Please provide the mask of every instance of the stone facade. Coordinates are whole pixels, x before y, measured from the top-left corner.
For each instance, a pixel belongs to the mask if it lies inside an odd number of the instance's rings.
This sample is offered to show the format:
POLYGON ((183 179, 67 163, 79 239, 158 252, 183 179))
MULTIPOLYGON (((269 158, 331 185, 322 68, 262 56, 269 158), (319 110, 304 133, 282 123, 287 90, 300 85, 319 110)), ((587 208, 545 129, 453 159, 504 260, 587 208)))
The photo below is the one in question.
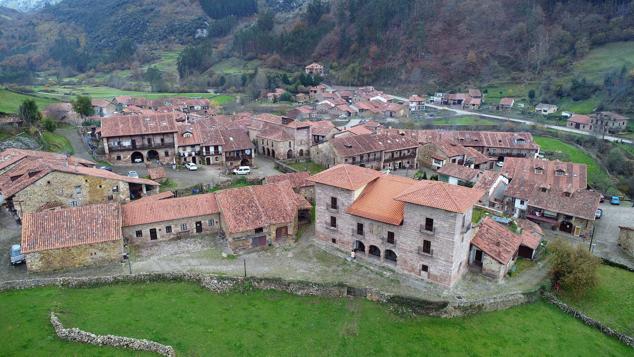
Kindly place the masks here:
POLYGON ((216 234, 220 229, 220 219, 219 214, 210 215, 180 219, 169 221, 152 223, 141 225, 129 226, 123 227, 123 237, 128 241, 134 243, 140 243, 161 240, 166 240, 191 236, 216 234), (154 229, 154 233, 150 231, 154 229), (156 235, 154 240, 154 234, 156 235))
POLYGON ((618 245, 629 255, 634 257, 634 227, 619 227, 620 231, 618 241, 618 245))
POLYGON ((502 281, 509 270, 515 263, 515 259, 511 259, 507 265, 502 264, 485 253, 483 252, 481 272, 483 275, 488 276, 497 280, 502 281))
MULTIPOLYGON (((234 233, 225 233, 228 247, 235 253, 245 252, 250 250, 268 246, 270 244, 282 244, 293 241, 297 232, 298 220, 296 215, 294 221, 283 224, 269 225, 256 230, 234 233)), ((226 226, 223 220, 222 225, 226 226)))
POLYGON ((139 135, 120 137, 111 137, 102 139, 104 150, 109 160, 115 164, 125 164, 136 163, 135 159, 140 158, 142 162, 159 160, 161 163, 170 164, 175 162, 177 149, 176 142, 176 133, 167 133, 163 134, 139 135))
POLYGON ((126 182, 90 176, 77 175, 63 172, 52 172, 16 194, 12 199, 14 208, 20 218, 26 212, 35 212, 44 207, 72 207, 107 202, 126 202, 130 200, 129 184, 126 182))
POLYGON ((315 229, 317 238, 335 246, 341 250, 349 252, 356 248, 358 258, 390 267, 399 272, 404 273, 445 286, 451 286, 457 282, 467 270, 467 261, 470 243, 473 233, 471 226, 471 209, 464 214, 453 213, 433 208, 405 203, 403 224, 398 226, 362 218, 345 213, 346 210, 362 192, 364 187, 354 191, 349 191, 316 183, 316 217, 315 229), (427 218, 433 219, 433 232, 426 232, 421 228, 427 218), (331 197, 337 197, 337 210, 330 207, 331 197), (364 235, 357 234, 357 223, 363 224, 364 235), (429 241, 429 249, 425 253, 423 247, 425 241, 429 241), (331 216, 336 218, 336 227, 331 227, 331 216))
POLYGON ((39 251, 26 254, 26 261, 28 272, 39 272, 69 269, 112 262, 120 261, 124 252, 122 240, 113 241, 93 244, 86 244, 73 247, 39 251))

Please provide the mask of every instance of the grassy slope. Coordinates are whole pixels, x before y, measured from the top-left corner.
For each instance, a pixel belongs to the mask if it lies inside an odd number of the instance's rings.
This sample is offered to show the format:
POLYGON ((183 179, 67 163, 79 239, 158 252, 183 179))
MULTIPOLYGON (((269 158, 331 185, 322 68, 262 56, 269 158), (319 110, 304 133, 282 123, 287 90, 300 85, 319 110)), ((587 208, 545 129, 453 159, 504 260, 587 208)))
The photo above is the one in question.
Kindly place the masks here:
POLYGON ((37 96, 33 96, 20 94, 9 91, 3 88, 0 88, 0 112, 11 113, 17 113, 19 107, 25 99, 34 99, 36 102, 40 110, 44 109, 48 105, 57 101, 50 98, 45 98, 37 96))
POLYGON ((45 148, 49 151, 60 153, 74 154, 74 149, 71 144, 69 140, 65 137, 59 134, 53 133, 46 131, 42 131, 42 139, 45 145, 45 148))
MULTIPOLYGON (((519 355, 530 351, 530 355, 623 355, 631 353, 631 349, 570 317, 549 305, 538 303, 466 318, 446 319, 426 317, 412 318, 396 316, 384 307, 368 301, 294 296, 273 291, 215 295, 197 286, 183 283, 155 283, 135 286, 123 285, 89 289, 68 289, 46 288, 0 293, 0 332, 3 337, 3 352, 9 355, 27 354, 86 355, 95 353, 96 348, 57 341, 47 320, 50 309, 58 312, 64 324, 101 334, 111 333, 154 340, 172 345, 180 355, 403 355, 519 355)), ((103 354, 119 352, 106 349, 103 354)))
POLYGON ((594 158, 582 150, 572 145, 565 143, 560 140, 554 138, 535 136, 534 139, 537 144, 540 145, 542 151, 549 152, 560 152, 566 155, 568 160, 572 162, 586 164, 588 173, 588 181, 591 186, 594 182, 602 177, 607 177, 607 174, 594 158))
POLYGON ((479 117, 475 116, 457 116, 457 117, 437 119, 434 119, 430 122, 435 125, 451 126, 454 125, 498 125, 499 123, 498 121, 490 119, 483 119, 479 117))
POLYGON ((589 291, 588 294, 578 301, 564 296, 564 300, 590 316, 618 330, 631 336, 634 335, 634 273, 625 270, 604 265, 601 265, 598 271, 599 282, 597 286, 589 291))

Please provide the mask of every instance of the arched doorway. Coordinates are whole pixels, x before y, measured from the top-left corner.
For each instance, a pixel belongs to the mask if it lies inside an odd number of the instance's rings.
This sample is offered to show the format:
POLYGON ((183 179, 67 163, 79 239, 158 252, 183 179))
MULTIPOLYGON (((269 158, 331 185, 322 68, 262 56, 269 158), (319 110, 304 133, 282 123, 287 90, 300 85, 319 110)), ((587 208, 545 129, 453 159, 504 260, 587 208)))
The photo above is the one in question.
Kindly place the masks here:
POLYGON ((211 159, 210 157, 206 157, 206 163, 207 165, 211 165, 211 159))
POLYGON ((370 256, 379 257, 380 259, 381 253, 380 249, 376 246, 372 245, 370 245, 369 250, 369 254, 370 256))
POLYGON ((303 153, 304 155, 303 149, 300 149, 299 152, 299 156, 302 157, 303 157, 303 153))
POLYGON ((385 251, 384 256, 386 261, 392 262, 396 264, 397 262, 397 256, 395 252, 389 249, 385 251))
POLYGON ((564 221, 561 222, 560 227, 560 231, 561 231, 572 234, 571 233, 573 232, 573 228, 574 228, 572 223, 564 220, 564 221))
POLYGON ((148 161, 152 161, 159 160, 159 153, 155 150, 149 150, 147 153, 147 159, 148 161))
POLYGON ((358 240, 356 240, 354 244, 354 248, 355 252, 360 253, 366 254, 365 253, 365 246, 363 242, 358 240))
POLYGON ((246 159, 242 159, 240 163, 240 166, 250 166, 250 162, 249 160, 245 158, 246 159))
POLYGON ((289 149, 287 152, 287 159, 289 159, 293 158, 293 154, 292 150, 289 149))
POLYGON ((271 157, 276 158, 275 150, 271 150, 271 157))
POLYGON ((134 163, 140 163, 144 162, 144 157, 142 153, 140 152, 133 152, 131 155, 131 162, 134 163))
POLYGON ((266 156, 271 156, 271 152, 269 148, 266 148, 266 156))

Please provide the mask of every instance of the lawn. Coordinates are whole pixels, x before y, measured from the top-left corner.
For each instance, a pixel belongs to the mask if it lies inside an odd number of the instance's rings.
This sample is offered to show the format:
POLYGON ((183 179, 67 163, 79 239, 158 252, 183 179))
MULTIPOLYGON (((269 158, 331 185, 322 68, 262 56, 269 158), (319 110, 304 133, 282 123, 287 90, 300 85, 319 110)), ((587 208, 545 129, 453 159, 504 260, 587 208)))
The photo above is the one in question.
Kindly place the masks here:
POLYGON ((527 83, 505 82, 500 82, 496 83, 492 83, 483 87, 482 90, 487 92, 483 93, 484 97, 484 102, 490 104, 498 104, 501 98, 505 97, 509 97, 517 99, 527 99, 529 90, 538 88, 540 84, 531 82, 527 83))
POLYGON ((45 150, 60 153, 74 154, 74 150, 69 140, 65 137, 61 135, 43 130, 42 135, 42 139, 45 150))
POLYGON ((249 186, 256 185, 256 183, 249 182, 246 178, 242 177, 239 178, 234 180, 233 179, 229 186, 221 186, 217 185, 213 187, 210 191, 211 192, 215 192, 217 191, 226 189, 244 187, 249 186))
POLYGON ((580 77, 584 77, 597 83, 602 84, 604 75, 609 72, 615 70, 619 70, 624 66, 630 69, 634 68, 634 40, 627 42, 616 42, 607 44, 593 49, 582 59, 574 64, 573 71, 580 77))
POLYGON ((485 119, 475 116, 455 116, 457 117, 445 118, 434 119, 430 122, 435 125, 447 126, 458 125, 472 126, 481 125, 499 125, 498 121, 490 119, 485 119))
POLYGON ((310 161, 302 163, 301 162, 297 163, 293 163, 287 164, 290 166, 295 169, 299 171, 307 171, 312 175, 314 175, 326 169, 322 166, 314 162, 310 161))
POLYGON ((564 296, 561 298, 593 318, 607 325, 631 336, 634 335, 634 273, 621 269, 605 265, 601 265, 598 270, 598 274, 599 282, 597 286, 589 291, 586 296, 578 300, 573 299, 570 297, 564 296))
POLYGON ((303 356, 434 355, 507 356, 524 354, 537 355, 590 355, 613 356, 631 354, 632 350, 614 339, 607 337, 549 305, 542 302, 464 318, 447 319, 396 315, 382 305, 359 299, 333 299, 313 297, 299 297, 275 291, 257 291, 217 295, 192 284, 182 283, 150 283, 134 285, 121 284, 107 287, 74 289, 42 288, 0 293, 0 333, 3 339, 3 355, 123 355, 125 352, 58 341, 48 321, 49 311, 55 311, 67 327, 77 327, 99 334, 113 334, 150 339, 174 346, 178 355, 199 356, 214 355, 303 356))
POLYGON ((56 102, 56 100, 49 98, 45 98, 38 96, 34 96, 16 93, 0 87, 0 112, 11 113, 17 113, 19 107, 25 99, 34 99, 40 110, 44 109, 47 106, 52 103, 56 102))
POLYGON ((574 101, 570 98, 566 98, 562 100, 558 103, 561 111, 569 111, 574 113, 583 114, 588 114, 593 113, 595 109, 599 106, 601 100, 598 96, 594 96, 586 100, 578 101, 574 101))
POLYGON ((598 182, 605 182, 605 180, 610 180, 607 173, 598 163, 593 157, 581 149, 571 144, 565 143, 558 139, 548 137, 534 136, 534 140, 541 147, 541 151, 545 152, 558 153, 563 156, 562 161, 568 161, 578 163, 586 164, 588 173, 588 181, 591 186, 598 182))

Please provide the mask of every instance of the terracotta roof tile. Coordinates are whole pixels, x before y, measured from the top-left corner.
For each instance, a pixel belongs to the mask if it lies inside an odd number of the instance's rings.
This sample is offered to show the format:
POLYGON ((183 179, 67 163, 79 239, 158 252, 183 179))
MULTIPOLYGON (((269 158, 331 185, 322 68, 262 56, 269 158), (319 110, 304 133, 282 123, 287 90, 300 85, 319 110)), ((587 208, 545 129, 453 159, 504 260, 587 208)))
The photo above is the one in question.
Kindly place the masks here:
POLYGON ((584 164, 538 159, 509 157, 505 159, 502 171, 511 181, 506 192, 506 196, 523 199, 527 199, 536 187, 544 185, 554 189, 562 190, 567 189, 574 191, 587 188, 587 166, 584 164))
POLYGON ((337 154, 342 157, 346 157, 355 156, 367 153, 375 152, 401 150, 406 149, 417 149, 418 143, 410 138, 398 135, 388 134, 363 134, 361 135, 349 135, 336 137, 329 141, 331 145, 337 154))
POLYGON ((315 135, 325 136, 329 134, 332 130, 336 128, 334 124, 330 121, 322 120, 321 121, 309 122, 311 129, 312 134, 315 135))
POLYGON ((348 208, 346 212, 350 214, 394 225, 400 225, 403 220, 405 202, 393 199, 406 189, 417 183, 415 180, 398 176, 388 175, 384 175, 369 183, 358 198, 348 208))
POLYGON ((401 201, 423 206, 435 208, 458 213, 464 213, 482 198, 485 193, 481 190, 453 185, 444 182, 423 180, 408 188, 395 198, 401 201))
POLYGON ((82 245, 122 240, 121 225, 121 212, 118 204, 97 204, 87 206, 49 210, 33 213, 25 213, 22 220, 22 237, 21 244, 23 253, 28 253, 46 250, 72 247, 82 245))
POLYGON ((582 124, 586 124, 586 125, 591 123, 591 118, 588 116, 586 115, 574 114, 568 119, 569 122, 582 124))
POLYGON ((168 221, 185 218, 204 216, 220 213, 216 200, 215 193, 204 194, 176 198, 160 199, 148 199, 141 202, 134 201, 122 206, 123 224, 124 227, 133 226, 151 223, 168 221))
POLYGON ((535 188, 528 198, 528 205, 534 207, 589 220, 594 221, 596 211, 599 206, 600 198, 601 194, 597 192, 586 190, 579 190, 574 192, 569 196, 565 196, 563 191, 559 190, 551 190, 544 192, 535 188))
POLYGON ((488 255, 499 262, 506 265, 513 259, 521 244, 522 240, 521 236, 510 231, 503 225, 494 221, 489 217, 485 217, 480 225, 471 242, 474 245, 483 251, 488 255))
POLYGON ((458 178, 458 179, 470 182, 475 180, 477 178, 481 171, 466 166, 460 165, 453 163, 447 163, 437 171, 438 173, 446 176, 458 178))
POLYGON ((279 175, 269 176, 265 178, 265 183, 275 183, 283 181, 289 181, 294 189, 298 189, 298 188, 310 186, 314 186, 314 182, 307 180, 311 175, 307 172, 297 172, 293 173, 288 173, 279 175))
POLYGON ((102 137, 111 137, 128 136, 140 134, 174 133, 178 131, 176 124, 178 114, 170 113, 157 113, 150 115, 128 115, 107 117, 102 119, 101 129, 102 137))
POLYGON ((368 168, 363 168, 358 166, 346 164, 339 164, 310 177, 309 180, 313 182, 336 187, 348 190, 355 190, 362 187, 382 175, 379 172, 368 168))

